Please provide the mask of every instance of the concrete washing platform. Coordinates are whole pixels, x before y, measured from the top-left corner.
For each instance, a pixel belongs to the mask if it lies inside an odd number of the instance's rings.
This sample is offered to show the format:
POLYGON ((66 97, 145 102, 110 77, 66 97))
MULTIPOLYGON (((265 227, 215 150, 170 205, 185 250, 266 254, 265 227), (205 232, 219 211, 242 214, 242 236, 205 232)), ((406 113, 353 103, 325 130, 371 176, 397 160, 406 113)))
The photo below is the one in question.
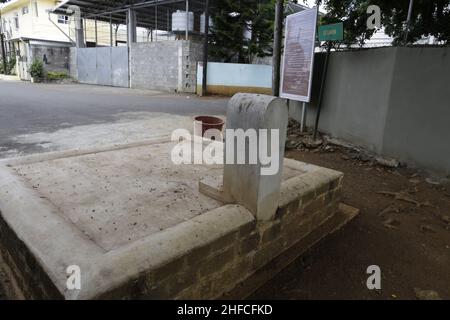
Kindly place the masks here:
POLYGON ((170 160, 170 152, 175 143, 156 141, 142 146, 117 146, 108 150, 64 152, 9 160, 0 164, 0 235, 2 256, 14 278, 21 295, 26 298, 96 299, 101 298, 218 298, 239 288, 238 297, 243 297, 262 284, 263 280, 253 280, 254 284, 244 290, 245 282, 281 253, 303 241, 321 226, 326 229, 326 223, 334 218, 332 227, 314 236, 277 268, 281 268, 317 241, 352 218, 354 213, 343 213, 338 210, 342 173, 290 160, 285 161, 280 203, 275 221, 257 222, 249 211, 238 205, 224 205, 198 192, 198 183, 204 176, 219 177, 222 173, 222 167, 197 165, 175 166, 170 160), (67 266, 76 265, 81 268, 81 290, 67 290, 67 266))
MULTIPOLYGON (((239 94, 230 100, 227 118, 227 129, 269 129, 272 136, 256 133, 257 145, 277 139, 277 145, 272 145, 271 152, 279 166, 273 174, 263 175, 264 163, 258 158, 255 164, 195 165, 175 165, 170 156, 179 142, 159 140, 80 151, 69 151, 0 161, 0 250, 2 259, 13 281, 18 297, 46 299, 192 299, 245 298, 319 240, 341 227, 358 214, 359 210, 340 204, 343 173, 283 158, 287 121, 287 103, 283 100, 271 96, 239 94), (66 272, 75 266, 79 270, 80 288, 75 290, 66 284, 73 278, 66 272)), ((243 152, 249 155, 250 141, 237 146, 234 152, 228 145, 231 140, 227 135, 228 156, 243 152)), ((208 140, 182 141, 183 146, 197 143, 194 149, 202 148, 208 140)), ((224 155, 224 145, 219 143, 218 153, 224 155)))

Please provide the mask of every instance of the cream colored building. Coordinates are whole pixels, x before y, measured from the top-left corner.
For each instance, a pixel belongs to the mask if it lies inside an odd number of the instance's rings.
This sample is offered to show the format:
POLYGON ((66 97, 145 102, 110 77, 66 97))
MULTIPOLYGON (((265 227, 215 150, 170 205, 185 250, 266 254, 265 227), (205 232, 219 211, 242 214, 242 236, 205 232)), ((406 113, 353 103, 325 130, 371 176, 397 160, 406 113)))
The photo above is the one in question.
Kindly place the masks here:
POLYGON ((1 14, 2 28, 7 40, 30 39, 35 39, 70 43, 69 39, 63 34, 69 32, 69 26, 65 17, 54 15, 49 15, 48 10, 52 10, 57 2, 53 0, 12 0, 1 5, 0 10, 1 14))
MULTIPOLYGON (((49 70, 63 70, 68 68, 69 60, 69 47, 75 45, 75 20, 68 15, 60 15, 51 13, 60 1, 50 0, 12 0, 0 5, 0 31, 4 34, 6 50, 9 57, 16 57, 17 64, 15 73, 25 80, 30 79, 28 68, 34 59, 42 59, 49 70)), ((111 46, 111 32, 112 28, 112 46, 126 44, 127 38, 126 26, 121 25, 114 25, 110 27, 109 23, 86 20, 84 24, 84 38, 87 46, 111 46)), ((148 35, 147 30, 138 27, 138 42, 148 41, 148 35)))

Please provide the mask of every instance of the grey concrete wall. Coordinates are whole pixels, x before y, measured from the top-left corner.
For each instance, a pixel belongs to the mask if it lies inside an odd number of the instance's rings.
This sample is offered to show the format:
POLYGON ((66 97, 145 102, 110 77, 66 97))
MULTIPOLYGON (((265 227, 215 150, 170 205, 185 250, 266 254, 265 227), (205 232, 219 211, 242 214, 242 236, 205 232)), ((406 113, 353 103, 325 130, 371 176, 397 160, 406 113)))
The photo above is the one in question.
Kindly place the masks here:
MULTIPOLYGON (((320 126, 320 130, 331 135, 365 147, 381 155, 397 158, 411 166, 425 168, 441 176, 450 175, 450 145, 447 141, 450 137, 450 126, 448 121, 450 117, 448 79, 450 72, 450 48, 382 48, 361 51, 333 53, 330 62, 320 126)), ((308 109, 308 125, 313 126, 316 112, 316 98, 308 109)), ((300 113, 294 110, 290 113, 297 118, 300 113)))
POLYGON ((129 52, 129 62, 127 53, 122 51, 128 48, 115 47, 111 48, 88 48, 78 49, 74 48, 68 49, 68 55, 67 69, 70 73, 71 77, 83 83, 119 86, 124 86, 139 89, 158 90, 170 92, 195 93, 197 81, 197 63, 203 59, 203 47, 200 42, 188 41, 159 41, 161 42, 132 43, 129 52), (101 59, 97 59, 96 54, 101 51, 101 59), (111 66, 104 64, 111 60, 111 66))
POLYGON ((390 155, 413 165, 422 166, 446 175, 450 174, 450 64, 450 48, 420 48, 414 49, 398 48, 392 86, 390 94, 390 100, 389 111, 387 115, 383 143, 383 153, 390 155))
POLYGON ((201 44, 189 41, 159 41, 161 42, 141 43, 132 43, 130 50, 130 79, 132 88, 143 89, 159 90, 171 92, 179 92, 194 93, 196 86, 196 69, 197 63, 201 58, 201 44))
POLYGON ((68 47, 47 46, 43 45, 35 45, 30 45, 31 50, 31 54, 32 60, 37 59, 44 62, 44 55, 48 61, 43 65, 47 71, 69 72, 70 58, 70 48, 68 47))
POLYGON ((185 57, 187 64, 183 65, 185 75, 184 82, 185 80, 184 88, 185 93, 196 93, 197 81, 197 72, 198 62, 203 61, 203 43, 199 42, 189 41, 185 45, 189 51, 189 55, 185 57))
MULTIPOLYGON (((395 52, 390 49, 380 49, 361 52, 345 52, 332 54, 330 60, 320 127, 324 131, 330 133, 334 136, 363 145, 375 152, 381 152, 385 120, 389 104, 389 95, 395 58, 395 52)), ((312 125, 314 120, 316 107, 311 110, 309 119, 312 125)))

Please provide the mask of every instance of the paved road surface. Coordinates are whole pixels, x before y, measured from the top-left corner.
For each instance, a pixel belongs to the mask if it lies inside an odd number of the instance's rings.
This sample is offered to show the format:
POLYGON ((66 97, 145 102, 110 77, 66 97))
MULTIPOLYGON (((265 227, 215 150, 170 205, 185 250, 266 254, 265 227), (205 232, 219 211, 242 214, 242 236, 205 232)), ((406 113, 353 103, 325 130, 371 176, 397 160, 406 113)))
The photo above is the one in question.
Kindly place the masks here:
MULTIPOLYGON (((175 116, 190 116, 198 114, 225 115, 227 99, 213 98, 199 98, 195 96, 166 94, 160 92, 82 85, 75 84, 71 85, 33 84, 27 82, 7 81, 0 80, 0 157, 22 155, 38 152, 53 151, 41 146, 49 141, 36 141, 41 137, 45 140, 44 132, 48 134, 63 129, 66 136, 73 133, 66 129, 81 127, 80 132, 93 125, 109 124, 119 122, 124 114, 133 114, 134 120, 138 120, 142 117, 148 120, 152 118, 154 114, 164 114, 168 117, 175 116), (17 139, 18 136, 38 134, 31 139, 17 139)), ((107 128, 114 130, 114 126, 107 128)))

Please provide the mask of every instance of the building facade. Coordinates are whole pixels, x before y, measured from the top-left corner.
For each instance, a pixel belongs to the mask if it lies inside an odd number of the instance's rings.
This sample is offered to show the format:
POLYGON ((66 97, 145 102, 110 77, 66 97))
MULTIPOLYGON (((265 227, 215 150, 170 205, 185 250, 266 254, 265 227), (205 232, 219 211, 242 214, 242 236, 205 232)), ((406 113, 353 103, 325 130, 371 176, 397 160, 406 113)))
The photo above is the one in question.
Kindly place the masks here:
POLYGON ((12 0, 1 5, 0 9, 1 17, 1 31, 4 35, 6 52, 9 59, 16 59, 16 64, 15 73, 23 80, 30 80, 29 68, 32 62, 36 59, 43 61, 47 70, 56 71, 63 71, 68 70, 69 62, 69 49, 72 44, 69 38, 70 25, 68 17, 55 15, 49 13, 57 3, 53 0, 12 0))
MULTIPOLYGON (((42 60, 47 71, 69 72, 70 47, 75 45, 75 22, 73 17, 69 15, 54 14, 53 10, 61 2, 53 0, 12 0, 0 5, 0 31, 4 36, 7 59, 16 59, 15 73, 23 80, 30 80, 29 68, 34 60, 42 60)), ((85 45, 89 47, 100 46, 111 46, 126 45, 127 39, 126 27, 120 24, 111 26, 105 22, 90 20, 84 20, 84 33, 85 45)), ((147 41, 149 37, 147 30, 138 27, 137 34, 139 42, 147 41)))

